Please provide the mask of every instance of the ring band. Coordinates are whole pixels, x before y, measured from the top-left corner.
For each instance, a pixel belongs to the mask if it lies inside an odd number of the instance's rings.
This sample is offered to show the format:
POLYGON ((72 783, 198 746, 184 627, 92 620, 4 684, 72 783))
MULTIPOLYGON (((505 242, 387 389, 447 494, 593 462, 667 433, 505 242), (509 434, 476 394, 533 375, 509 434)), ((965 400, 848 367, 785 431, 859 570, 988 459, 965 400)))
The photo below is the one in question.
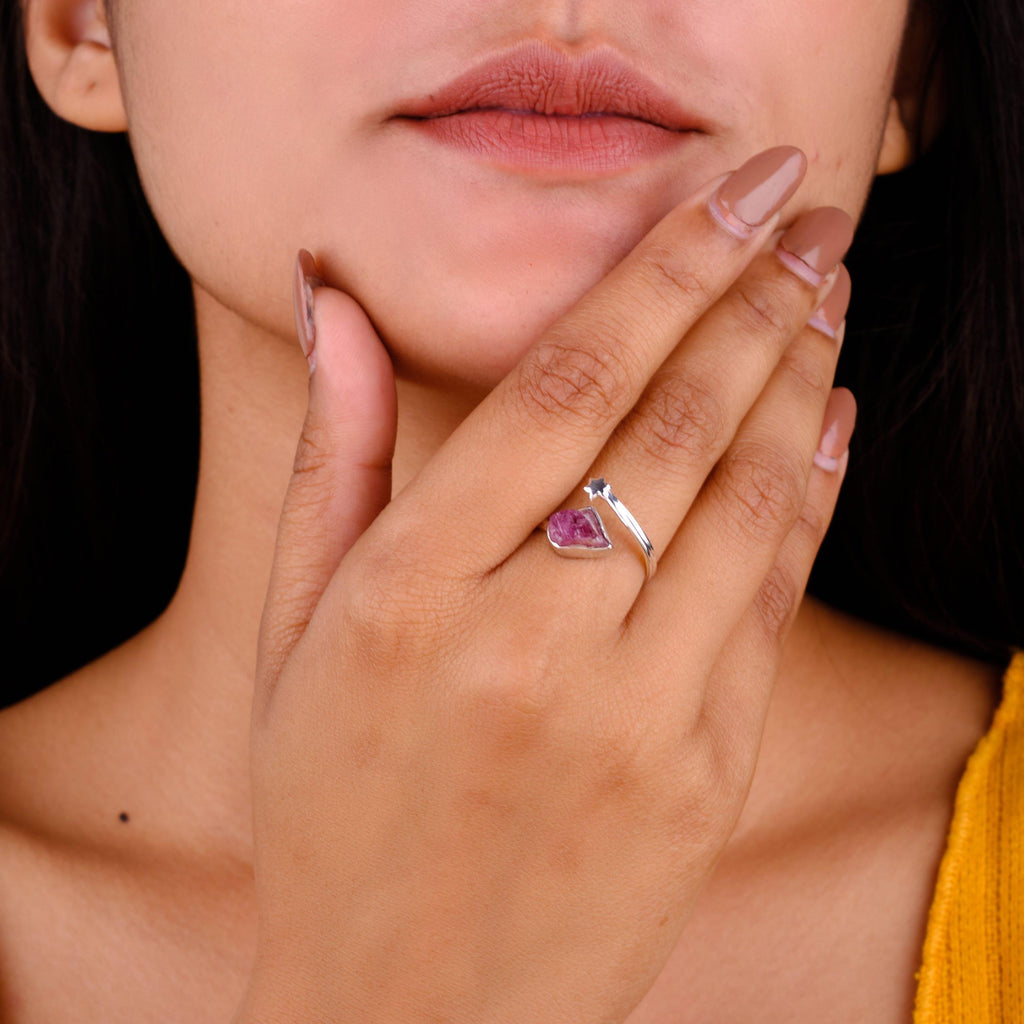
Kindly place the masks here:
POLYGON ((600 497, 608 504, 621 522, 631 533, 639 545, 644 559, 646 576, 649 581, 658 566, 653 545, 639 523, 626 506, 615 496, 607 482, 602 477, 590 481, 583 490, 593 498, 600 497))
MULTIPOLYGON (((596 509, 591 506, 581 509, 566 509, 552 515, 548 520, 547 529, 548 540, 557 553, 563 556, 576 558, 600 556, 611 552, 613 545, 605 530, 601 518, 596 509)), ((646 579, 650 579, 656 570, 657 561, 652 543, 636 519, 625 505, 617 498, 606 481, 600 478, 590 480, 583 490, 593 499, 600 498, 605 501, 638 543, 645 565, 646 579)))

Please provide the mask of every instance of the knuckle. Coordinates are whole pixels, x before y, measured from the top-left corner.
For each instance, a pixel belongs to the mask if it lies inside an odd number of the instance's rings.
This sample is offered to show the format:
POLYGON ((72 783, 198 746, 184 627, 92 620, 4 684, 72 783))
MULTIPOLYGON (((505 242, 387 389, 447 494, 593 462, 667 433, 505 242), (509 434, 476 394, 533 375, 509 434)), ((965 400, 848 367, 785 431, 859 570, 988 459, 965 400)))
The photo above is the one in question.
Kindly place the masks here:
POLYGON ((732 724, 713 720, 705 711, 695 732, 695 774, 700 780, 699 795, 703 804, 712 807, 723 802, 727 794, 741 784, 737 772, 738 760, 734 739, 735 731, 728 727, 732 724))
POLYGON ((782 360, 782 366, 787 376, 789 385, 797 394, 801 400, 816 401, 822 394, 826 394, 830 391, 834 374, 834 368, 827 365, 820 355, 810 351, 804 346, 796 344, 789 347, 782 360))
POLYGON ((665 823, 671 844, 674 848, 701 849, 718 847, 728 833, 730 825, 730 811, 737 799, 732 782, 734 772, 729 759, 719 745, 706 731, 690 736, 685 757, 677 766, 676 777, 679 781, 671 807, 671 816, 665 823))
POLYGON ((632 416, 629 427, 630 440, 635 441, 645 453, 659 463, 677 464, 682 457, 701 462, 711 462, 724 444, 726 429, 726 416, 719 389, 693 375, 675 373, 664 375, 655 385, 643 407, 632 416))
POLYGON ((602 805, 612 801, 650 809, 658 804, 665 787, 664 773, 644 748, 643 739, 633 730, 621 729, 600 733, 590 739, 587 749, 587 761, 592 780, 592 793, 602 805))
POLYGON ((520 369, 515 395, 528 412, 548 428, 553 420, 576 428, 582 423, 604 423, 621 415, 632 389, 630 373, 623 357, 612 345, 604 344, 597 350, 550 338, 539 344, 520 369))
POLYGON ((282 523, 291 524, 293 529, 300 526, 302 531, 308 538, 313 539, 324 530, 329 519, 328 513, 332 504, 332 493, 328 483, 331 454, 329 448, 321 439, 321 431, 307 421, 303 426, 293 461, 292 476, 288 486, 287 497, 282 513, 282 523))
POLYGON ((595 702, 571 683, 563 652, 551 638, 524 648, 520 641, 514 652, 505 644, 495 645, 493 639, 472 654, 473 671, 458 685, 459 700, 472 725, 473 735, 495 754, 513 752, 521 745, 543 743, 551 756, 571 764, 590 787, 620 793, 636 787, 648 772, 643 753, 643 732, 617 700, 595 702))
POLYGON ((736 285, 734 313, 739 319, 742 326, 749 333, 768 333, 772 335, 791 334, 791 312, 781 303, 778 293, 763 282, 744 280, 736 285))
POLYGON ((416 542, 403 543, 400 537, 392 536, 388 546, 379 545, 371 552, 364 553, 357 566, 349 568, 344 603, 346 629, 367 656, 378 660, 390 654, 405 660, 415 659, 422 650, 441 648, 458 628, 460 603, 453 592, 452 582, 433 567, 410 558, 406 554, 416 542))
POLYGON ((674 788, 666 785, 668 776, 678 761, 678 745, 669 746, 662 736, 638 719, 634 708, 626 702, 610 699, 596 704, 581 697, 571 709, 572 714, 563 716, 565 723, 559 738, 563 749, 576 751, 575 759, 582 753, 591 797, 602 806, 610 801, 645 809, 645 813, 666 799, 674 788))
POLYGON ((806 501, 792 529, 815 550, 820 545, 827 531, 831 517, 829 511, 817 504, 806 501))
MULTIPOLYGON (((749 788, 756 760, 756 749, 749 744, 750 729, 741 712, 716 705, 706 705, 694 730, 693 739, 696 753, 695 766, 704 782, 700 791, 705 807, 717 809, 714 820, 717 825, 722 825, 722 808, 732 806, 738 811, 744 795, 749 788)), ((731 823, 725 821, 726 828, 731 828, 731 823)))
POLYGON ((792 621, 796 611, 799 588, 792 574, 781 565, 775 565, 764 579, 755 597, 754 605, 766 633, 770 641, 776 642, 786 633, 792 621))
POLYGON ((766 446, 748 447, 732 454, 722 465, 719 483, 722 489, 723 500, 742 529, 759 541, 772 541, 789 530, 799 514, 804 502, 807 473, 790 458, 766 446))
POLYGON ((474 675, 471 683, 463 684, 463 698, 480 730, 480 734, 490 738, 532 735, 540 724, 551 712, 558 696, 557 671, 546 645, 539 644, 519 653, 513 659, 491 658, 474 675))
POLYGON ((261 668, 269 662, 275 667, 269 672, 260 674, 275 678, 288 654, 303 636, 310 621, 310 613, 305 603, 298 598, 279 598, 271 614, 265 616, 261 625, 260 648, 261 668))
POLYGON ((299 478, 313 475, 317 475, 324 471, 330 460, 330 451, 320 427, 307 418, 303 424, 293 463, 293 474, 299 478))
POLYGON ((716 289, 708 279, 694 268, 679 252, 665 245, 651 245, 646 248, 640 256, 641 267, 645 277, 659 295, 663 295, 674 305, 702 308, 710 304, 716 294, 716 289))

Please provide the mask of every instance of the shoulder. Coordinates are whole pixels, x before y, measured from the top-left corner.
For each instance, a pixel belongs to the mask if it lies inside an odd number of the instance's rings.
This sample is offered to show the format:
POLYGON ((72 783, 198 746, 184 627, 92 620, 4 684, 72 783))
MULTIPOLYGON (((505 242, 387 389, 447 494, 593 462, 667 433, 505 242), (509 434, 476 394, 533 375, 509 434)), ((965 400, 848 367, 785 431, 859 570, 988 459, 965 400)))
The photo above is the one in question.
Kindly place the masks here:
POLYGON ((90 888, 81 884, 88 861, 76 832, 75 800, 89 787, 90 779, 75 748, 72 724, 81 709, 76 708, 70 686, 61 683, 0 712, 0 958, 4 966, 0 999, 3 1020, 15 1022, 58 1019, 73 1008, 53 1004, 64 986, 43 985, 44 977, 73 970, 65 953, 76 946, 87 949, 92 939, 80 931, 82 895, 90 888))
POLYGON ((139 759, 131 754, 139 741, 120 719, 117 694, 107 671, 87 669, 0 713, 0 964, 0 1018, 5 1024, 74 1021, 86 1024, 114 1019, 130 1005, 132 1021, 156 1020, 154 1006, 167 1011, 161 1020, 185 1019, 167 1007, 196 1006, 184 998, 181 978, 201 973, 201 966, 176 960, 184 916, 191 912, 203 879, 154 843, 146 831, 120 819, 125 789, 138 774, 139 759))

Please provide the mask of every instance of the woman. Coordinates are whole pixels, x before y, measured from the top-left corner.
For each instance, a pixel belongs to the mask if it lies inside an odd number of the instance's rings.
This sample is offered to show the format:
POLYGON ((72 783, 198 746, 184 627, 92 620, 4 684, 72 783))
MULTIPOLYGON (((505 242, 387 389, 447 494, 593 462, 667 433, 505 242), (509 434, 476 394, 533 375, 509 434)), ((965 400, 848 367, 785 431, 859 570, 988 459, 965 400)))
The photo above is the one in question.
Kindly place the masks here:
MULTIPOLYGON (((1022 19, 1018 5, 991 3, 973 39, 966 9, 894 0, 718 4, 639 2, 262 3, 29 0, 23 14, 9 3, 4 44, 23 134, 10 134, 6 241, 5 344, 27 414, 44 302, 14 313, 15 284, 40 295, 42 274, 62 276, 65 236, 29 229, 24 200, 57 156, 28 131, 34 96, 85 133, 126 131, 148 205, 192 285, 202 384, 201 461, 188 558, 172 602, 146 630, 0 716, 2 1015, 9 1021, 660 1020, 1011 1020, 1021 1009, 1020 879, 1009 871, 1022 826, 1008 787, 1024 773, 1019 701, 1021 564, 1010 504, 1021 461, 1021 354, 1014 335, 1018 276, 1019 93, 979 69, 1019 66, 991 48, 1022 19), (909 339, 869 365, 877 385, 863 454, 848 454, 855 409, 850 391, 831 387, 838 357, 874 335, 844 330, 850 278, 842 263, 875 176, 943 159, 935 178, 964 208, 912 219, 913 292, 883 286, 904 265, 889 236, 876 235, 873 321, 909 339), (848 468, 884 447, 841 535, 862 538, 849 558, 875 586, 854 618, 802 593, 848 468), (895 410, 877 407, 926 344, 936 316, 951 343, 895 410), (954 484, 945 509, 969 545, 958 563, 920 481, 954 484), (986 153, 991 194, 969 189, 949 137, 986 153), (1003 831, 970 827, 1000 784, 1003 831), (983 563, 957 603, 949 565, 983 563), (968 451, 919 444, 923 427, 961 438, 968 451), (989 961, 972 962, 963 922, 980 927, 989 961), (955 265, 955 288, 941 306, 935 285, 955 265), (987 903, 968 885, 975 869, 989 873, 987 903), (976 390, 956 385, 973 364, 976 390)), ((178 395, 146 359, 175 311, 144 309, 104 370, 140 407, 178 395)), ((42 209, 84 220, 122 203, 127 186, 99 177, 95 193, 50 195, 42 209)), ((39 501, 24 481, 8 511, 8 531, 28 538, 39 501)), ((112 293, 130 304, 136 250, 69 257, 121 260, 112 293)), ((32 481, 40 443, 21 432, 16 465, 32 481)), ((826 596, 854 586, 823 554, 826 596)), ((30 580, 13 539, 9 580, 30 580)), ((86 328, 61 319, 61 345, 86 328)), ((65 307, 92 310, 86 286, 65 307)))

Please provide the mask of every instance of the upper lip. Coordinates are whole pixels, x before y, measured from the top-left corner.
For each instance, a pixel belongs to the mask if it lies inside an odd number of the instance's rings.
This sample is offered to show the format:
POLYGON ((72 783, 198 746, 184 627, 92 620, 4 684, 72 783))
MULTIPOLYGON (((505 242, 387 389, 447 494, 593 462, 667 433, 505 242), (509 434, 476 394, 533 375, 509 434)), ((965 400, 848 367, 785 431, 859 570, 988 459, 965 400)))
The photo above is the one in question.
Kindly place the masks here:
POLYGON ((611 50, 594 50, 572 57, 539 42, 529 42, 479 63, 440 89, 400 104, 399 117, 434 118, 475 110, 507 110, 557 116, 607 115, 633 118, 673 131, 703 130, 701 119, 683 108, 672 96, 611 50))

